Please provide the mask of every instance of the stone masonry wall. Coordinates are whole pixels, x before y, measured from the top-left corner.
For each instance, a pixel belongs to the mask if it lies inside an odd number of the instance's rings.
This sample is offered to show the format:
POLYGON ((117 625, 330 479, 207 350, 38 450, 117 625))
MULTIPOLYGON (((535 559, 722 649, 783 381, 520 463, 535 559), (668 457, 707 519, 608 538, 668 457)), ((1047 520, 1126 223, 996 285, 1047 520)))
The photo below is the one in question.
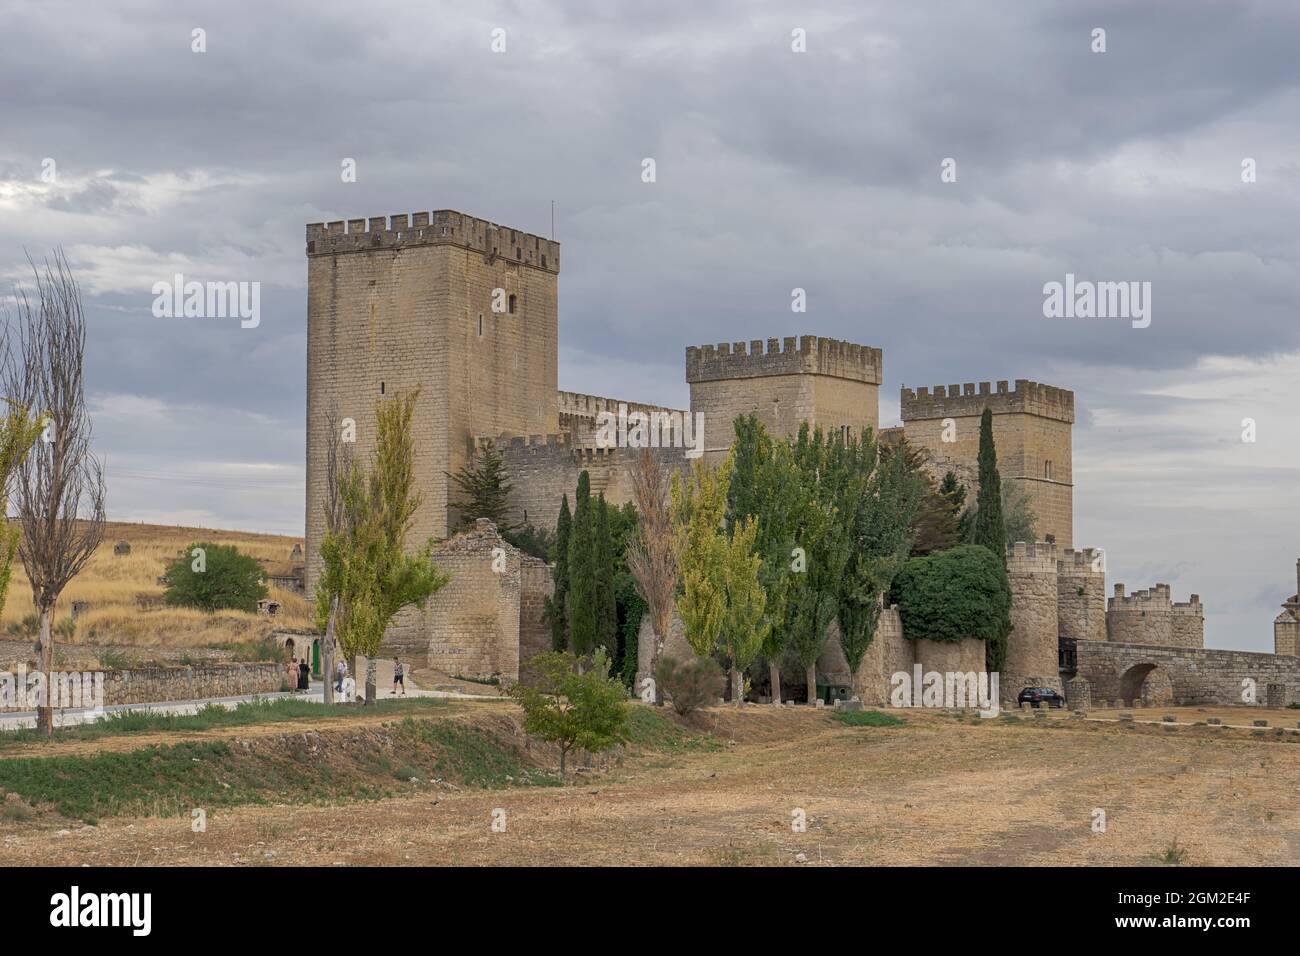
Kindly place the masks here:
MULTIPOLYGON (((285 666, 277 663, 232 663, 182 667, 153 667, 103 671, 104 706, 125 705, 279 693, 285 678, 285 666)), ((25 705, 0 708, 7 711, 33 709, 25 705)))
POLYGON ((1090 682, 1092 700, 1131 700, 1134 688, 1144 695, 1145 677, 1166 675, 1172 686, 1172 703, 1183 704, 1242 705, 1243 681, 1248 678, 1255 682, 1258 703, 1264 704, 1267 685, 1273 684, 1282 686, 1282 705, 1300 702, 1300 658, 1253 652, 1080 641, 1077 646, 1078 676, 1090 682))
POLYGON ((1066 549, 1058 560, 1057 575, 1058 617, 1059 633, 1061 637, 1079 640, 1106 640, 1106 610, 1105 573, 1102 566, 1103 555, 1092 548, 1079 551, 1066 549))

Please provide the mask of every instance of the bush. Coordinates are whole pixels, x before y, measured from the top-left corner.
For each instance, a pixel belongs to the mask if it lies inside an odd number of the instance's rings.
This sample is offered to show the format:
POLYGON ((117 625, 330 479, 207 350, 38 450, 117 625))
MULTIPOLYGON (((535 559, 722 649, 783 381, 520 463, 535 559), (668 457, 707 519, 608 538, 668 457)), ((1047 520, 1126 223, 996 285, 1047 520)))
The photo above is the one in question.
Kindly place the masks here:
POLYGON ((895 579, 891 598, 898 606, 906 638, 953 642, 968 638, 978 638, 988 642, 990 662, 999 667, 1004 657, 1006 636, 1011 628, 1010 614, 1011 598, 1009 581, 1001 558, 980 545, 963 545, 948 550, 909 560, 895 579))
POLYGON ((185 555, 167 567, 166 576, 168 583, 163 599, 168 605, 193 607, 208 611, 231 609, 254 612, 259 600, 267 595, 262 569, 255 559, 238 551, 235 547, 200 542, 187 548, 185 555), (202 549, 201 559, 193 555, 194 549, 202 549))
POLYGON ((11 621, 5 630, 10 636, 36 638, 39 630, 39 616, 33 612, 24 616, 20 621, 11 621))
POLYGON ((655 680, 658 687, 678 714, 685 715, 697 709, 714 704, 721 695, 725 686, 725 676, 720 666, 710 658, 698 658, 685 662, 680 662, 670 656, 662 656, 655 669, 655 680))

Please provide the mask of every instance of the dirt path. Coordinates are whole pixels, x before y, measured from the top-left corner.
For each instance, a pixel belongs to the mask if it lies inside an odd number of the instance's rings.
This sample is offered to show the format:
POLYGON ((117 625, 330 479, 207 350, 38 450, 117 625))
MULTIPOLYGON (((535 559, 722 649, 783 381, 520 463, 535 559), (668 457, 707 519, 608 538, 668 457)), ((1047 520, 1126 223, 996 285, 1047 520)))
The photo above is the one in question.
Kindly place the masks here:
MULTIPOLYGON (((206 833, 192 833, 189 818, 103 820, 98 828, 0 825, 3 844, 45 864, 267 865, 792 864, 802 854, 807 864, 1152 864, 1176 841, 1189 865, 1293 865, 1300 862, 1300 745, 1226 731, 1141 729, 1075 722, 960 722, 941 714, 910 715, 901 728, 849 728, 821 713, 749 707, 739 714, 713 710, 695 722, 725 742, 721 751, 631 755, 622 766, 565 787, 470 791, 414 785, 410 795, 340 806, 245 807, 209 815, 206 833), (1106 832, 1093 832, 1097 809, 1106 812, 1106 832), (791 829, 797 809, 805 813, 806 831, 791 829)), ((284 732, 282 725, 255 729, 266 734, 284 732)))

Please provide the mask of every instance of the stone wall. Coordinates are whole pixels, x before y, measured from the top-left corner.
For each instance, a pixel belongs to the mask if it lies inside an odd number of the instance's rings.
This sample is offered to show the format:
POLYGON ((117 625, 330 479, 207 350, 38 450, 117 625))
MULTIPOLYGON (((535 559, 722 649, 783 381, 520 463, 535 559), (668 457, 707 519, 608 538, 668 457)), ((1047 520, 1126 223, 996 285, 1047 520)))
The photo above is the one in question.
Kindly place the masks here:
POLYGON ((1012 596, 1011 618, 1013 627, 1007 639, 1007 654, 1000 681, 1003 698, 1014 700, 1023 688, 1029 686, 1049 687, 1063 693, 1059 672, 1057 553, 1054 545, 1043 542, 1032 543, 1016 542, 1007 549, 1007 568, 1012 596))
MULTIPOLYGON (((285 678, 285 666, 277 663, 232 663, 179 667, 147 667, 86 673, 103 673, 104 706, 125 705, 279 693, 285 678)), ((25 705, 0 708, 8 711, 33 709, 25 705)))
POLYGON ((1184 705, 1200 704, 1223 705, 1242 704, 1243 680, 1254 680, 1257 702, 1264 704, 1268 684, 1279 685, 1282 689, 1273 693, 1286 704, 1300 703, 1300 658, 1253 652, 1081 641, 1077 644, 1077 676, 1090 682, 1093 701, 1159 700, 1166 679, 1169 691, 1166 702, 1184 705))
POLYGON ((535 655, 552 649, 552 637, 550 627, 545 616, 545 600, 553 595, 554 585, 551 566, 544 561, 528 554, 521 554, 519 654, 520 664, 535 655))

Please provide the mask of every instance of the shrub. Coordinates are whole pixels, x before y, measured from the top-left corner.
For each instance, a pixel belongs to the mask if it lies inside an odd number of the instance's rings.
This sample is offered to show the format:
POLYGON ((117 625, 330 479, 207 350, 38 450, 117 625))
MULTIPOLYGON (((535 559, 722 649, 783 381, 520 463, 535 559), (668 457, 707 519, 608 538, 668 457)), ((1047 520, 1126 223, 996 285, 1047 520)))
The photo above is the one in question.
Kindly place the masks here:
POLYGON ((713 659, 698 657, 686 662, 680 662, 666 655, 661 657, 655 669, 655 681, 659 688, 679 715, 685 715, 697 709, 713 704, 721 695, 725 686, 725 676, 720 666, 713 659))
POLYGON ((258 601, 268 593, 263 580, 263 571, 255 559, 238 551, 236 547, 200 542, 187 548, 185 555, 167 567, 166 574, 168 584, 163 598, 168 605, 193 607, 208 611, 232 609, 254 612, 258 601), (202 550, 201 557, 192 555, 197 548, 202 550))
POLYGON ((76 630, 76 626, 71 617, 66 617, 58 621, 54 628, 55 635, 62 640, 69 641, 75 636, 76 630))
POLYGON ((626 739, 628 712, 625 689, 618 681, 608 678, 609 662, 602 648, 597 650, 592 666, 582 674, 577 671, 579 660, 570 653, 548 652, 534 656, 527 663, 528 682, 522 680, 512 685, 509 692, 524 709, 524 730, 555 743, 560 747, 560 775, 564 777, 567 753, 576 746, 593 753, 605 750, 626 739))
POLYGON ((968 638, 978 638, 988 642, 990 662, 993 666, 1001 666, 1005 653, 1005 639, 1011 628, 1010 613, 1011 598, 1009 581, 1001 558, 980 545, 963 545, 948 550, 909 560, 895 578, 891 598, 898 606, 906 638, 953 642, 968 638))
POLYGON ((25 615, 21 620, 10 622, 6 629, 7 633, 12 636, 25 637, 35 637, 39 630, 39 616, 34 613, 25 615))

